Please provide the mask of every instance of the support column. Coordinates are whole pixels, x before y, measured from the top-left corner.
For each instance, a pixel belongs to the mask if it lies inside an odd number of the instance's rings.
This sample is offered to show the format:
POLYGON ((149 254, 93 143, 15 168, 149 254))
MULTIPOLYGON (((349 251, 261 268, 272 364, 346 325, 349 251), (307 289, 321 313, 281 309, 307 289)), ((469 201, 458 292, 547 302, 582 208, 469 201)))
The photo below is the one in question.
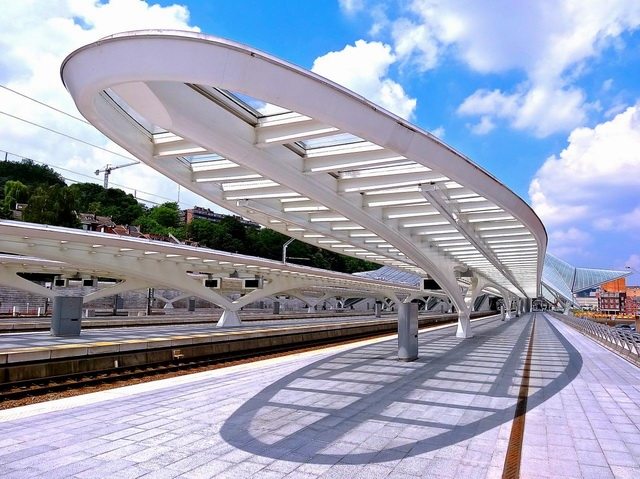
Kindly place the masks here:
POLYGON ((459 311, 458 316, 458 322, 456 334, 456 337, 461 338, 469 338, 473 337, 473 332, 472 334, 470 319, 470 311, 459 311))
POLYGON ((398 315, 398 359, 402 361, 415 361, 418 357, 418 304, 414 303, 400 303, 398 315))
POLYGON ((512 295, 508 294, 503 298, 504 300, 506 313, 505 314, 505 320, 510 320, 512 319, 512 315, 511 311, 512 301, 511 296, 512 295))
POLYGON ((376 300, 374 307, 374 314, 376 318, 380 318, 381 317, 382 303, 383 302, 377 301, 376 300))
POLYGON ((505 306, 503 301, 500 307, 501 321, 505 321, 506 317, 505 306))
POLYGON ((570 311, 571 304, 568 301, 565 305, 563 314, 565 315, 569 315, 570 311))
POLYGON ((237 311, 233 311, 226 309, 223 312, 221 317, 217 323, 216 327, 222 327, 241 326, 242 324, 238 315, 237 311))
POLYGON ((59 337, 64 336, 79 336, 81 331, 81 322, 83 301, 83 297, 63 296, 57 296, 53 298, 53 305, 50 332, 51 335, 59 337))
POLYGON ((275 315, 279 315, 280 313, 280 305, 281 305, 280 301, 277 300, 273 302, 273 314, 275 315))

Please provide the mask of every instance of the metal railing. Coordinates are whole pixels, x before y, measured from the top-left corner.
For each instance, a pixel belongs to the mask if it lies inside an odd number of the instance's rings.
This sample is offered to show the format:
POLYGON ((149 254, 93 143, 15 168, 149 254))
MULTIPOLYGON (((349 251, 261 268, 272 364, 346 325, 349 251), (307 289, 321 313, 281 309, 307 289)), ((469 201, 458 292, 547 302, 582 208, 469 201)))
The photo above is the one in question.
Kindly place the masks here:
POLYGON ((587 319, 555 314, 553 316, 588 336, 624 357, 636 365, 640 366, 640 333, 617 327, 610 327, 587 319))

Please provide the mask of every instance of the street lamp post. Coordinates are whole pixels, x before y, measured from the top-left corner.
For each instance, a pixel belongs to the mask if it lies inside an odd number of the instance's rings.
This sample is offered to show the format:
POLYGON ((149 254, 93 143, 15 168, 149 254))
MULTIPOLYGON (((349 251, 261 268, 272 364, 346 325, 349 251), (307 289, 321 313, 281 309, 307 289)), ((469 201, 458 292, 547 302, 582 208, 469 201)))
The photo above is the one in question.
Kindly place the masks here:
POLYGON ((286 254, 288 246, 296 239, 294 238, 290 238, 289 240, 285 242, 282 248, 282 262, 285 263, 286 263, 286 254))

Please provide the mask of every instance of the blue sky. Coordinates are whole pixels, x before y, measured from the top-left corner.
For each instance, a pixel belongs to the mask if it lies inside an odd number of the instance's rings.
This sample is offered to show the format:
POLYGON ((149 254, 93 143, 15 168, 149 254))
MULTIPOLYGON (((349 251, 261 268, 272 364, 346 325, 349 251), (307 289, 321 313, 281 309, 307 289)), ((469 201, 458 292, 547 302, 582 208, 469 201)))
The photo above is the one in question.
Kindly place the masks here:
MULTIPOLYGON (((20 2, 0 0, 3 15, 0 21, 0 84, 75 115, 76 111, 59 81, 58 65, 71 50, 113 32, 142 28, 192 29, 241 42, 331 78, 430 131, 492 173, 533 206, 548 228, 549 251, 578 266, 640 269, 640 2, 634 0, 572 2, 568 0, 511 1, 435 0, 264 0, 166 1, 118 0, 100 2, 71 0, 20 2)), ((88 126, 36 104, 6 89, 0 89, 0 150, 52 164, 72 180, 99 181, 92 171, 107 164, 126 163, 126 159, 15 119, 7 113, 128 156, 88 126)), ((112 182, 154 201, 179 200, 185 206, 205 203, 141 166, 113 171, 112 182)), ((640 283, 640 275, 635 275, 631 282, 640 283)))

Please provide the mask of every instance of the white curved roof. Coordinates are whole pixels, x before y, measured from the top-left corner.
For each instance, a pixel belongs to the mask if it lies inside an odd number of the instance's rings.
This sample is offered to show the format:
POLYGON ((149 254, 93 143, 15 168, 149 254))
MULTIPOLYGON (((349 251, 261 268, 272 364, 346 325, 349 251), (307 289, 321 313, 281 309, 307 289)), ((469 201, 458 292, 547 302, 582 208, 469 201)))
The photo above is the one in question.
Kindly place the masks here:
POLYGON ((0 250, 18 255, 37 254, 41 259, 1 256, 0 267, 6 264, 22 266, 22 271, 41 270, 56 273, 74 270, 91 273, 96 276, 137 280, 146 284, 177 289, 224 306, 230 304, 221 294, 202 285, 202 276, 222 277, 222 289, 226 291, 242 291, 242 279, 260 278, 265 282, 262 288, 246 295, 241 301, 248 304, 250 298, 267 296, 297 290, 314 291, 318 293, 330 292, 335 296, 350 296, 356 294, 363 296, 390 295, 410 296, 419 292, 419 288, 304 266, 203 248, 131 237, 121 237, 117 235, 15 221, 0 220, 0 250))
POLYGON ((547 237, 543 225, 528 205, 491 175, 426 132, 329 80, 250 48, 229 41, 189 32, 144 31, 114 35, 75 51, 62 63, 62 78, 82 114, 101 131, 145 163, 202 196, 230 210, 290 236, 327 249, 435 278, 456 300, 460 294, 453 270, 470 270, 518 296, 537 297, 547 237))

